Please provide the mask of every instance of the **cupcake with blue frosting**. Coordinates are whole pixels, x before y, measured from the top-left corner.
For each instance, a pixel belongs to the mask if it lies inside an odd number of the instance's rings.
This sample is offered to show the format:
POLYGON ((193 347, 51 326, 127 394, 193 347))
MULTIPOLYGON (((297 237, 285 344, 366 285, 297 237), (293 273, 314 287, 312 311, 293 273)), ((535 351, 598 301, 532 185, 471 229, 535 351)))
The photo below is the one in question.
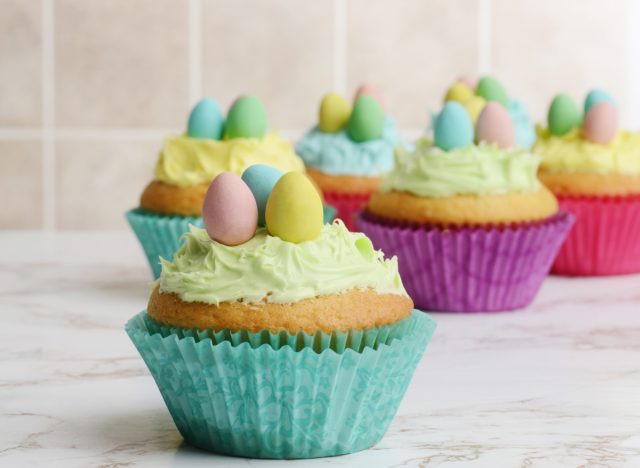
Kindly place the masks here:
POLYGON ((382 176, 393 169, 394 160, 393 153, 395 148, 400 142, 393 119, 386 114, 383 101, 377 89, 371 85, 363 85, 358 90, 352 107, 346 99, 336 93, 327 93, 320 103, 318 124, 305 134, 296 147, 296 152, 304 161, 308 174, 320 188, 327 202, 336 208, 338 212, 337 216, 351 229, 355 228, 354 217, 380 185, 382 176))

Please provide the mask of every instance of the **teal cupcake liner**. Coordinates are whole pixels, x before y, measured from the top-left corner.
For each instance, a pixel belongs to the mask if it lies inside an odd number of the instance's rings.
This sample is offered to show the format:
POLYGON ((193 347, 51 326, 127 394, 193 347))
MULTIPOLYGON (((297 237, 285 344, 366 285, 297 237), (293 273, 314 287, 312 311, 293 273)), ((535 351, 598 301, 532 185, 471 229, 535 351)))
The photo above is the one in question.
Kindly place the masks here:
POLYGON ((435 321, 416 309, 407 321, 412 323, 387 344, 378 343, 377 348, 364 346, 359 352, 346 346, 341 353, 329 348, 317 353, 311 346, 298 350, 288 345, 275 348, 264 335, 262 345, 248 341, 221 340, 215 343, 210 336, 169 333, 165 336, 146 317, 146 312, 139 313, 127 323, 125 329, 151 372, 179 431, 187 442, 202 449, 243 457, 287 459, 332 456, 355 452, 375 445, 383 436, 396 413, 416 367, 435 329, 435 321))
MULTIPOLYGON (((202 217, 188 217, 158 214, 137 208, 125 212, 125 217, 138 239, 144 251, 152 271, 154 279, 158 278, 161 272, 160 257, 170 260, 182 244, 181 235, 188 231, 188 226, 192 224, 198 227, 203 227, 202 217)), ((337 212, 331 205, 324 204, 324 220, 325 224, 332 222, 337 212)))
POLYGON ((188 226, 192 224, 199 227, 203 227, 202 217, 187 217, 157 214, 137 208, 126 212, 125 216, 141 245, 145 253, 155 280, 159 277, 161 270, 159 259, 161 257, 168 260, 172 259, 174 254, 182 244, 181 235, 188 231, 188 226))

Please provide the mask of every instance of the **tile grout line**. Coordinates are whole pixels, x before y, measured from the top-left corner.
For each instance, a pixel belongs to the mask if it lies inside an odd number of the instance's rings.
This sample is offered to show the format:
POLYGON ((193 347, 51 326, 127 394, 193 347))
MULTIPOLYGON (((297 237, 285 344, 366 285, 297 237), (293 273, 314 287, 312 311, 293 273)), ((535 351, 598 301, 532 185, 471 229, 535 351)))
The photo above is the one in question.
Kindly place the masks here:
POLYGON ((491 48, 492 50, 492 14, 493 4, 492 0, 480 0, 478 11, 478 57, 477 72, 478 76, 486 75, 491 73, 492 65, 491 48))
POLYGON ((43 0, 42 5, 42 70, 41 74, 42 82, 42 129, 41 133, 42 139, 43 185, 43 227, 45 231, 54 232, 56 228, 56 211, 55 148, 55 113, 54 109, 55 103, 54 98, 55 77, 54 69, 55 65, 54 34, 54 0, 43 0))
POLYGON ((347 5, 345 0, 334 0, 334 69, 333 86, 335 90, 343 96, 347 94, 347 84, 348 80, 347 75, 347 5))
POLYGON ((189 22, 188 26, 189 42, 189 109, 202 97, 202 57, 201 46, 202 42, 201 29, 201 13, 202 5, 201 0, 190 0, 189 5, 189 22))
POLYGON ((640 88, 640 62, 637 60, 640 55, 640 4, 635 0, 627 0, 627 7, 628 12, 627 35, 627 98, 626 115, 623 116, 623 120, 628 128, 632 129, 636 129, 640 128, 640 88))

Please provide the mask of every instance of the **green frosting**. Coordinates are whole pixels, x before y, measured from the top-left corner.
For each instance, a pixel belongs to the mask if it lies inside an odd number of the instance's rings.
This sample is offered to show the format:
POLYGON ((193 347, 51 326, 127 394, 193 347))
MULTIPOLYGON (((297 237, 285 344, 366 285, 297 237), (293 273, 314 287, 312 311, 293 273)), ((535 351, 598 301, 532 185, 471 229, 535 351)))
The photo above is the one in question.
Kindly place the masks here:
POLYGON ((259 229, 254 237, 246 243, 236 246, 226 246, 210 239, 205 229, 190 226, 190 232, 184 234, 185 243, 175 255, 173 261, 162 260, 162 271, 159 282, 161 292, 176 293, 183 301, 216 304, 223 302, 241 300, 246 303, 258 303, 264 300, 273 303, 292 303, 306 298, 337 294, 354 288, 363 289, 371 288, 382 294, 406 295, 398 271, 397 258, 385 260, 382 252, 374 250, 370 240, 364 234, 349 232, 341 221, 337 220, 332 225, 325 225, 316 239, 297 244, 284 241, 277 237, 268 235, 265 229, 259 229))
POLYGON ((540 158, 519 147, 501 149, 494 145, 488 145, 483 143, 445 151, 435 146, 429 139, 424 138, 418 141, 414 150, 409 151, 401 147, 396 148, 396 164, 394 170, 387 175, 382 184, 381 191, 404 191, 426 197, 445 197, 457 195, 482 195, 538 191, 541 185, 536 176, 540 158))

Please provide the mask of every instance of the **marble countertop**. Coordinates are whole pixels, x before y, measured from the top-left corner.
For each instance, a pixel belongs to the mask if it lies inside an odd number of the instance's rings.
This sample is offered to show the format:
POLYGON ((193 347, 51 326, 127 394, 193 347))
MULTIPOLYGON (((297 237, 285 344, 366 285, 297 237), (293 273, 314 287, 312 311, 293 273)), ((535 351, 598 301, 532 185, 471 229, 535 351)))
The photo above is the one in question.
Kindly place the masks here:
MULTIPOLYGON (((385 438, 374 448, 357 454, 327 459, 286 462, 286 466, 449 467, 485 466, 494 467, 640 466, 640 275, 594 279, 548 278, 533 306, 519 312, 484 315, 434 314, 439 326, 411 384, 400 409, 385 438)), ((0 241, 0 466, 112 467, 281 466, 285 462, 236 459, 201 452, 184 445, 143 362, 123 330, 124 322, 145 307, 150 285, 148 269, 134 237, 127 233, 57 233, 3 232, 0 241)))

